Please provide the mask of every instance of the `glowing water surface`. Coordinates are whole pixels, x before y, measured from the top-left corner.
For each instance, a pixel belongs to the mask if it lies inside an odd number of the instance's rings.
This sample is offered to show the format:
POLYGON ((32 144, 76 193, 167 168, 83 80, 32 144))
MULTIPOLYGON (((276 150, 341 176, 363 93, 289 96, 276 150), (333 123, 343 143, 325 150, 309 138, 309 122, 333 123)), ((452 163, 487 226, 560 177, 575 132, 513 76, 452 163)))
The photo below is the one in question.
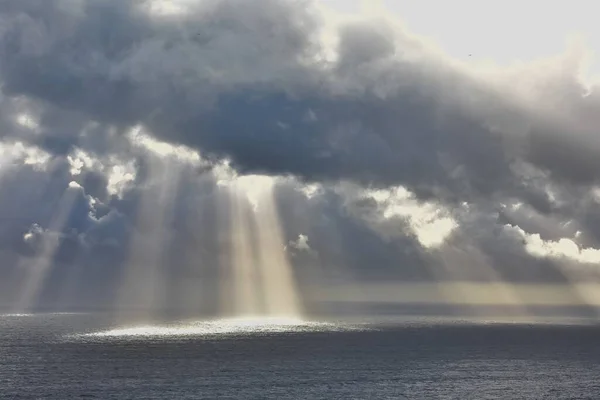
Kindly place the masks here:
POLYGON ((49 312, 45 313, 12 313, 0 314, 0 318, 21 318, 28 317, 49 316, 65 316, 82 315, 86 315, 86 313, 68 312, 49 312))
POLYGON ((308 321, 297 318, 285 317, 242 317, 236 318, 186 322, 166 325, 147 325, 124 327, 98 332, 85 334, 80 336, 95 337, 150 337, 173 336, 200 336, 234 334, 250 334, 296 332, 324 332, 358 330, 365 330, 358 325, 351 325, 327 322, 308 321))

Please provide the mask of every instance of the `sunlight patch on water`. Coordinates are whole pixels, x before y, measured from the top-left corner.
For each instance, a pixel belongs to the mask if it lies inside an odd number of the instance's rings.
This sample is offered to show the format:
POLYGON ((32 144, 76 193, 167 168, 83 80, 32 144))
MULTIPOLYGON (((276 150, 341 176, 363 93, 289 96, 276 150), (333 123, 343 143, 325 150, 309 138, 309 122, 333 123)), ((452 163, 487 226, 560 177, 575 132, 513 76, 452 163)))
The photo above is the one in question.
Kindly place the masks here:
POLYGON ((239 334, 250 334, 296 332, 325 331, 336 331, 353 329, 349 326, 325 322, 307 321, 295 318, 279 317, 245 317, 237 318, 200 321, 168 325, 147 325, 119 328, 101 332, 86 334, 81 336, 104 337, 147 337, 170 336, 197 336, 239 334))
POLYGON ((85 313, 69 312, 41 312, 39 313, 12 313, 0 314, 0 318, 25 318, 41 316, 62 316, 81 315, 85 315, 85 313))
POLYGON ((31 317, 35 315, 36 314, 20 313, 10 313, 6 314, 2 314, 1 313, 0 318, 12 318, 27 317, 31 317))

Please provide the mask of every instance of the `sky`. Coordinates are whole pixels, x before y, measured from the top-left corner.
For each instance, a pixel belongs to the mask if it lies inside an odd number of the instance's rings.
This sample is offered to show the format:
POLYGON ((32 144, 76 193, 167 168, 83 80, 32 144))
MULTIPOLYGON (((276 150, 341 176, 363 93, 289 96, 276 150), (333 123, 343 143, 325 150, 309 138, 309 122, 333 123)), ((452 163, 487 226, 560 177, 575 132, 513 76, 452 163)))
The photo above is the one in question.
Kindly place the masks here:
POLYGON ((593 54, 600 45, 600 34, 586 2, 518 2, 433 1, 244 0, 6 0, 0 7, 0 307, 17 312, 37 307, 159 310, 172 309, 206 313, 302 313, 341 303, 350 308, 377 305, 461 307, 505 306, 527 315, 544 306, 568 311, 582 306, 594 315, 600 303, 600 137, 597 130, 600 107, 593 54))

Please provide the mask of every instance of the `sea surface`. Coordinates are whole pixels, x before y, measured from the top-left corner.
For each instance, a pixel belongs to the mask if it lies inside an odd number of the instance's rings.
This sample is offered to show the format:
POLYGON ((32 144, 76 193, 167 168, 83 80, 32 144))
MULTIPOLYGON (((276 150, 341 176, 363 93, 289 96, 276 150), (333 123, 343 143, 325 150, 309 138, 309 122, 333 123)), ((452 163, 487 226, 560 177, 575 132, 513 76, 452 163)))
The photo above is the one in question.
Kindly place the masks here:
POLYGON ((0 315, 0 399, 391 399, 600 399, 600 325, 478 323, 429 320, 403 320, 375 323, 240 319, 128 326, 117 326, 101 315, 93 314, 0 315))

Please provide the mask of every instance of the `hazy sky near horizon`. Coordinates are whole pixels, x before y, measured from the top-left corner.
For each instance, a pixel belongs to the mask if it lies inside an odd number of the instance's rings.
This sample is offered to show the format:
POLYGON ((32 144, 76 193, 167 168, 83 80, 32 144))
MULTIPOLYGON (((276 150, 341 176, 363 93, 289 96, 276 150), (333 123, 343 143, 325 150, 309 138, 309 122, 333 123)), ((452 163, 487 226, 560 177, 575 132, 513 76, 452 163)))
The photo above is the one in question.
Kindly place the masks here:
MULTIPOLYGON (((600 106, 592 54, 600 45, 600 35, 587 2, 513 2, 439 1, 179 0, 175 2, 107 0, 5 0, 0 7, 0 303, 113 305, 127 282, 142 281, 145 289, 161 287, 162 303, 189 306, 217 297, 223 269, 258 247, 289 263, 297 284, 308 293, 339 284, 353 293, 385 283, 456 282, 503 283, 545 287, 544 299, 552 297, 556 286, 572 287, 578 302, 600 304, 589 285, 600 281, 600 106)), ((464 301, 494 303, 468 284, 452 288, 464 301)), ((536 304, 535 295, 520 293, 507 300, 503 287, 494 295, 511 304, 516 296, 536 304)))

